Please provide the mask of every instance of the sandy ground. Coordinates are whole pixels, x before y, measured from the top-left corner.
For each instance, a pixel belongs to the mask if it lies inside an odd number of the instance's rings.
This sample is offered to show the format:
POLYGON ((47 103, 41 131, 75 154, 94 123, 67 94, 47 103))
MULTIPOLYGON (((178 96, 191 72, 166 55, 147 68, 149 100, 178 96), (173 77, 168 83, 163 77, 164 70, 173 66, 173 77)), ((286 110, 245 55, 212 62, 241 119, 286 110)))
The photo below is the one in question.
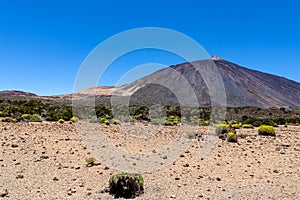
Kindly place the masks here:
MULTIPOLYGON (((206 141, 207 127, 183 127, 188 134, 197 133, 197 137, 190 140, 189 146, 174 160, 167 158, 172 156, 159 154, 160 148, 175 140, 179 127, 164 127, 137 125, 107 125, 93 124, 87 125, 83 123, 73 124, 44 123, 0 123, 0 195, 2 199, 115 199, 107 193, 103 193, 103 189, 108 186, 108 180, 111 175, 122 171, 122 165, 115 169, 104 159, 99 158, 92 153, 95 152, 102 153, 101 149, 91 149, 85 139, 78 134, 79 127, 88 127, 85 134, 95 134, 100 127, 110 141, 118 150, 135 154, 157 154, 162 157, 161 163, 154 161, 157 166, 155 171, 141 172, 145 180, 145 193, 135 199, 179 199, 183 200, 190 199, 300 199, 300 127, 290 126, 286 128, 282 127, 276 128, 276 137, 257 136, 257 129, 241 129, 237 131, 247 136, 243 139, 239 138, 238 143, 229 143, 214 137, 211 144, 206 141), (92 156, 98 158, 99 165, 87 168, 85 159, 92 156), (210 144, 206 155, 199 154, 206 144, 210 144)), ((113 154, 105 154, 105 158, 115 155, 113 154)), ((106 149, 105 144, 101 148, 106 149)))

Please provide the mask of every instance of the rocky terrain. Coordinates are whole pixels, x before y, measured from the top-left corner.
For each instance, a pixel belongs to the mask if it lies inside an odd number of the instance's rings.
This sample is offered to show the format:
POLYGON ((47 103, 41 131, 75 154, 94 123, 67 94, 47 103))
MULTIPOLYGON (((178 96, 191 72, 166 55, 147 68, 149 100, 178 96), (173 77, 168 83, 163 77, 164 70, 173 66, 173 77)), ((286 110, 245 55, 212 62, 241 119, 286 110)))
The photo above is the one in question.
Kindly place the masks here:
MULTIPOLYGON (((208 141, 206 139, 208 127, 197 127, 187 126, 183 128, 188 134, 192 133, 189 146, 177 158, 168 165, 162 166, 151 172, 141 172, 145 180, 145 193, 136 199, 278 199, 300 199, 300 193, 300 127, 295 126, 281 127, 276 128, 276 137, 258 136, 257 129, 239 129, 237 134, 243 134, 246 138, 239 138, 238 143, 231 143, 215 138, 210 149, 204 157, 199 154, 208 141)), ((123 171, 120 169, 115 169, 104 161, 97 158, 78 133, 79 126, 87 126, 83 121, 76 124, 61 124, 54 122, 43 122, 41 123, 0 123, 0 199, 110 199, 115 199, 103 190, 108 186, 108 180, 111 175, 123 171), (96 157, 97 161, 95 166, 87 167, 85 159, 89 157, 96 157)), ((153 135, 152 130, 158 130, 158 126, 150 125, 137 124, 133 125, 117 125, 89 124, 89 134, 96 134, 99 128, 119 150, 137 153, 158 153, 161 147, 174 140, 176 133, 180 126, 168 127, 162 127, 153 135), (128 126, 133 131, 128 133, 128 126)), ((162 155, 162 160, 167 158, 162 155)))

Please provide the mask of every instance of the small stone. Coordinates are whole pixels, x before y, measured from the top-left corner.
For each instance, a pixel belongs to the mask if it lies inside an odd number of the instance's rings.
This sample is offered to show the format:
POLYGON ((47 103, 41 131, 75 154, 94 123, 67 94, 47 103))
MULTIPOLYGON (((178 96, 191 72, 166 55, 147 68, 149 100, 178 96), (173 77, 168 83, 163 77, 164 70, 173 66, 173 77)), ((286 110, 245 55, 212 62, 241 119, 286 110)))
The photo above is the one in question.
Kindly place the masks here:
POLYGON ((187 163, 182 166, 184 167, 189 167, 189 164, 187 163))
POLYGON ((86 192, 88 193, 85 195, 89 196, 93 193, 89 192, 86 192))
POLYGON ((217 177, 216 179, 217 181, 221 181, 221 178, 217 177))
POLYGON ((50 157, 46 155, 42 155, 41 157, 40 155, 40 159, 48 159, 50 157))
POLYGON ((161 158, 166 159, 167 159, 167 156, 166 155, 161 158))
POLYGON ((20 174, 16 176, 16 179, 20 179, 24 178, 24 175, 20 174))
POLYGON ((58 181, 58 179, 59 178, 55 177, 54 176, 53 181, 58 181))
POLYGON ((290 145, 286 143, 282 144, 283 147, 290 147, 290 145))
POLYGON ((102 169, 107 170, 110 168, 107 166, 106 166, 102 169))
POLYGON ((14 148, 16 148, 20 146, 16 144, 12 144, 11 147, 14 148))
POLYGON ((273 171, 274 173, 278 173, 280 172, 276 169, 274 169, 273 171))
POLYGON ((170 198, 175 198, 177 197, 173 194, 174 195, 170 195, 170 198))
POLYGON ((6 188, 4 191, 0 193, 0 197, 4 197, 8 195, 8 190, 6 188))
POLYGON ((180 178, 179 177, 175 177, 175 180, 180 180, 180 178))

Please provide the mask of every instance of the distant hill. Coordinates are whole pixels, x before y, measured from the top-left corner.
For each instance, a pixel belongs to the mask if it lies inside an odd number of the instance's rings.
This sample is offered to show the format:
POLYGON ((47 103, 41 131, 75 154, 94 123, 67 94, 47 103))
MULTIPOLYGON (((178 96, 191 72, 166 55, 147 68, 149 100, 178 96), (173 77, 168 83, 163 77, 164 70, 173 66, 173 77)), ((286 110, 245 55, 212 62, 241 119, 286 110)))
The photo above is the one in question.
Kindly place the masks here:
MULTIPOLYGON (((226 96, 226 101, 224 106, 231 107, 246 107, 279 108, 300 109, 300 83, 282 77, 253 70, 240 66, 217 56, 215 56, 210 59, 180 64, 168 67, 135 81, 129 84, 118 87, 108 86, 96 86, 74 94, 69 94, 54 96, 38 96, 32 93, 12 90, 0 91, 0 98, 21 99, 32 99, 65 104, 71 104, 73 96, 77 99, 88 98, 95 95, 97 104, 109 104, 111 96, 121 99, 129 100, 131 104, 144 105, 148 105, 161 104, 165 105, 178 103, 176 96, 167 86, 170 82, 179 83, 178 87, 178 91, 184 94, 185 89, 180 87, 180 83, 184 80, 190 85, 197 98, 200 106, 207 107, 211 106, 211 99, 207 85, 202 76, 201 71, 203 69, 209 70, 209 66, 213 63, 221 77, 224 85, 226 96)), ((187 94, 183 103, 188 105, 191 97, 187 94)))
POLYGON ((28 92, 21 91, 15 90, 3 90, 5 91, 0 91, 0 97, 3 96, 1 97, 6 96, 18 96, 29 97, 33 97, 37 96, 36 94, 28 92))

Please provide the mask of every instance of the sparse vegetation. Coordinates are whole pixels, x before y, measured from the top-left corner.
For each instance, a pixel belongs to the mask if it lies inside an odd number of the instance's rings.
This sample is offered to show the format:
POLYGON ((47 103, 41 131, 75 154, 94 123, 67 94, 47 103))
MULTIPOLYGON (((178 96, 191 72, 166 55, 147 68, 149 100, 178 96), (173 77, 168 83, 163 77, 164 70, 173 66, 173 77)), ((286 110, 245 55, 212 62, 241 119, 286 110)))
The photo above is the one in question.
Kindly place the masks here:
POLYGON ((31 114, 29 121, 32 122, 42 122, 42 121, 41 117, 37 114, 33 114, 32 116, 31 114))
POLYGON ((66 121, 64 119, 60 119, 59 118, 58 123, 62 124, 66 121))
POLYGON ((78 118, 74 116, 72 117, 71 117, 69 121, 73 123, 79 120, 78 119, 78 118))
POLYGON ((109 182, 109 190, 110 194, 114 196, 116 198, 135 198, 136 196, 140 196, 144 191, 144 181, 143 177, 139 174, 135 174, 121 173, 122 174, 117 174, 110 177, 109 182))
POLYGON ((230 127, 226 124, 218 124, 215 126, 215 130, 216 134, 224 134, 228 132, 229 128, 230 127))
POLYGON ((121 121, 116 119, 111 120, 113 121, 113 124, 117 125, 121 124, 121 121))
POLYGON ((273 126, 261 125, 258 129, 258 133, 259 135, 270 136, 275 136, 275 130, 273 126))
POLYGON ((246 129, 250 129, 254 128, 253 125, 249 124, 243 124, 242 127, 246 129))
POLYGON ((227 135, 227 141, 230 142, 237 142, 238 140, 237 134, 233 132, 229 132, 227 135))
POLYGON ((86 159, 86 165, 89 166, 93 166, 96 160, 94 157, 90 157, 86 159))
POLYGON ((235 129, 240 129, 242 125, 240 124, 232 124, 232 128, 235 129))
POLYGON ((109 120, 105 118, 101 118, 100 121, 100 123, 108 125, 110 125, 110 124, 109 120))

